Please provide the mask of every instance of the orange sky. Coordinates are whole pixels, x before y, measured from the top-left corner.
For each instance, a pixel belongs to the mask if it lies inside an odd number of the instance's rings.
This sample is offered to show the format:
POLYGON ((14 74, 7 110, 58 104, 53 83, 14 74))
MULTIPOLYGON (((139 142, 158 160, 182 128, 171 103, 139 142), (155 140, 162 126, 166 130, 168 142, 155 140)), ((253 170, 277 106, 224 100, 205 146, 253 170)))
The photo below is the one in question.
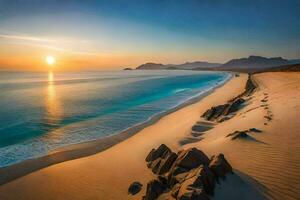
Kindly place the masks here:
POLYGON ((3 70, 39 71, 48 71, 50 67, 52 70, 62 71, 85 70, 115 70, 127 67, 135 67, 146 62, 177 63, 182 63, 187 61, 206 60, 212 60, 216 57, 218 52, 213 51, 213 55, 207 48, 205 53, 203 53, 199 50, 192 51, 186 50, 171 49, 167 51, 164 50, 163 45, 161 51, 160 49, 146 50, 141 47, 140 51, 131 49, 124 49, 121 51, 101 51, 93 42, 76 39, 51 38, 22 35, 0 35, 0 43, 2 39, 2 44, 0 47, 0 69, 3 70), (56 61, 54 65, 50 66, 46 63, 45 58, 49 55, 55 57, 56 61))

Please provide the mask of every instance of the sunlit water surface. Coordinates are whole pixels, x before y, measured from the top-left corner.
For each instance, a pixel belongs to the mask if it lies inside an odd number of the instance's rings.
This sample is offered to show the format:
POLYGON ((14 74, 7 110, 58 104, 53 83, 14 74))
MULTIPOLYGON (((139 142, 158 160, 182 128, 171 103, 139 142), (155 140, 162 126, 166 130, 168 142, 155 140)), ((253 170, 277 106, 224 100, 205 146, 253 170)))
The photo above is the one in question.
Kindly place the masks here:
POLYGON ((0 167, 10 165, 28 159, 42 156, 57 148, 72 144, 93 140, 118 133, 133 126, 146 121, 156 115, 169 110, 192 98, 200 95, 229 79, 231 74, 223 73, 180 71, 120 71, 116 72, 99 72, 55 73, 51 72, 45 73, 34 73, 4 72, 0 73, 0 167))

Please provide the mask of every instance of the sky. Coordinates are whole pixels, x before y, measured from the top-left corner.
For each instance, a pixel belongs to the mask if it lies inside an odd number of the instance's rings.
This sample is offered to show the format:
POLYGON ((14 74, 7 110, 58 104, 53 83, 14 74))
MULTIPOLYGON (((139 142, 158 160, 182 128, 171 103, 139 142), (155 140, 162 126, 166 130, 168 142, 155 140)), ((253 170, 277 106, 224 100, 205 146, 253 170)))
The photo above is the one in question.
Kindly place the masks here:
POLYGON ((57 60, 52 67, 58 70, 113 70, 128 67, 135 67, 146 62, 169 63, 179 63, 197 61, 204 61, 224 63, 233 58, 247 57, 251 55, 259 55, 269 57, 275 57, 279 56, 289 59, 300 58, 300 0, 279 1, 275 0, 171 0, 104 0, 100 1, 80 0, 0 0, 0 70, 42 71, 50 69, 44 58, 50 54, 57 60))

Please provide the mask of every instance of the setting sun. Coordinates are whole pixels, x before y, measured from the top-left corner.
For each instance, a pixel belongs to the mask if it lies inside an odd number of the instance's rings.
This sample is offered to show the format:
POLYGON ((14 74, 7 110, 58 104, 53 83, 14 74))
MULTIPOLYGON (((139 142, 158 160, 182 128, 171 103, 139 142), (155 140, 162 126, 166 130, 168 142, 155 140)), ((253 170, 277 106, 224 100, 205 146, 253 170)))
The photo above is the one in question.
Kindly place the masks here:
POLYGON ((46 57, 46 63, 49 65, 53 65, 55 62, 55 58, 52 56, 50 55, 46 57))

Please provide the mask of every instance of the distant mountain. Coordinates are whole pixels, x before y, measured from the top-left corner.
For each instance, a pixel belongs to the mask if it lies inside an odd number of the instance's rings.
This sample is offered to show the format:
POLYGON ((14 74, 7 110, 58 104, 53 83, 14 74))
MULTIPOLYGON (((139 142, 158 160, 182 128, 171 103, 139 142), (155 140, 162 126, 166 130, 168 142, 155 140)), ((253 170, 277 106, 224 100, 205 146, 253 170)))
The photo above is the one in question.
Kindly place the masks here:
POLYGON ((146 63, 141 65, 136 68, 137 69, 151 70, 160 69, 165 69, 169 66, 165 65, 156 63, 153 63, 149 62, 151 63, 146 63))
POLYGON ((300 59, 291 59, 289 60, 288 60, 290 64, 300 64, 300 59))
POLYGON ((169 64, 163 65, 165 64, 151 63, 146 63, 139 66, 135 69, 151 70, 158 69, 174 69, 187 70, 191 70, 197 68, 206 68, 217 67, 221 65, 222 64, 217 63, 213 63, 203 62, 198 61, 196 62, 188 62, 181 64, 169 64))
POLYGON ((126 67, 128 68, 124 68, 123 70, 132 70, 132 68, 126 67))
POLYGON ((250 73, 271 70, 275 70, 274 66, 275 67, 281 66, 277 69, 283 70, 284 66, 289 67, 294 64, 300 64, 300 59, 289 60, 279 57, 268 58, 260 56, 250 56, 247 58, 233 59, 229 61, 224 64, 204 62, 188 62, 181 64, 166 64, 166 65, 158 63, 147 63, 139 66, 135 69, 153 70, 156 69, 179 70, 190 70, 211 71, 229 71, 246 72, 250 73))
POLYGON ((176 65, 172 65, 179 69, 189 69, 202 68, 206 68, 217 67, 221 65, 220 63, 215 63, 203 62, 198 61, 194 62, 185 62, 187 63, 176 65))
POLYGON ((273 67, 277 66, 286 65, 290 64, 291 63, 287 60, 280 57, 269 58, 258 56, 250 56, 247 58, 233 59, 224 64, 217 68, 220 70, 221 69, 227 70, 240 69, 259 69, 273 67))

